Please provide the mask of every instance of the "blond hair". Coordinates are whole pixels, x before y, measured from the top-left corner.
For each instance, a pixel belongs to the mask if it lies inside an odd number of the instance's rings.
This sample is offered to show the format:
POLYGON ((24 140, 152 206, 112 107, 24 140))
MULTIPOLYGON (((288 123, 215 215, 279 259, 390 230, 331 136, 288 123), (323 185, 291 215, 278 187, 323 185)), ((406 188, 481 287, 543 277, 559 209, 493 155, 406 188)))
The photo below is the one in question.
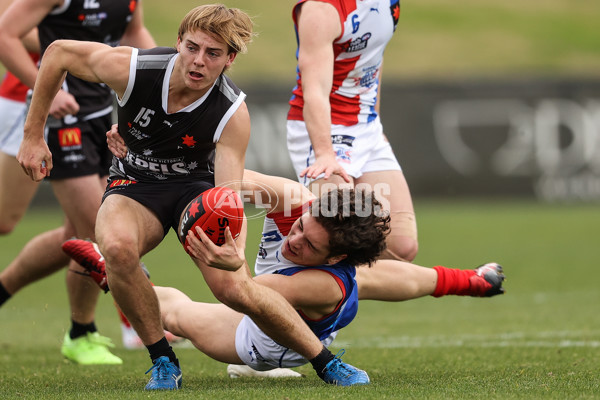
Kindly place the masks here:
POLYGON ((251 18, 244 12, 236 8, 228 8, 222 4, 210 4, 199 6, 193 9, 185 16, 180 25, 178 33, 179 39, 182 39, 185 33, 192 31, 199 30, 213 34, 223 39, 229 48, 229 53, 245 53, 247 50, 247 45, 252 41, 253 31, 253 24, 251 18))

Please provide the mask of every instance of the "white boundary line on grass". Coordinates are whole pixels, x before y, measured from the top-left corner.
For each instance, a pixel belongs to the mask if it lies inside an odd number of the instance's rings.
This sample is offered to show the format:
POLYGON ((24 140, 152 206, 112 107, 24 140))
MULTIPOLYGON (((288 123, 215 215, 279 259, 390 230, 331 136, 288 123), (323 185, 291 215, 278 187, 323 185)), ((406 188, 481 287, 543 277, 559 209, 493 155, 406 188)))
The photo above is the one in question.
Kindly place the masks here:
POLYGON ((472 334, 413 336, 386 336, 372 337, 348 341, 343 340, 343 331, 333 344, 337 347, 372 348, 414 348, 437 347, 529 347, 562 348, 572 347, 595 348, 600 347, 600 340, 586 339, 592 337, 600 337, 600 332, 590 331, 551 331, 547 332, 514 332, 494 334, 472 334))

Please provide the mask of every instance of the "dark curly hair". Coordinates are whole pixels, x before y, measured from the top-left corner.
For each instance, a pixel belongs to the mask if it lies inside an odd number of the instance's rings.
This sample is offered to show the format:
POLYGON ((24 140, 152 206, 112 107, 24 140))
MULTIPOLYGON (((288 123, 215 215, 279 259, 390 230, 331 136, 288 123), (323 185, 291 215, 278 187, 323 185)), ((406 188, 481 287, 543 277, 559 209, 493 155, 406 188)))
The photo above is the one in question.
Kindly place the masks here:
POLYGON ((390 219, 389 212, 385 211, 382 205, 375 197, 374 192, 360 189, 344 188, 337 188, 323 194, 320 198, 315 199, 311 205, 310 213, 316 220, 329 233, 329 241, 330 257, 344 254, 348 255, 345 261, 356 266, 363 264, 371 265, 381 254, 386 249, 386 237, 390 231, 390 219))

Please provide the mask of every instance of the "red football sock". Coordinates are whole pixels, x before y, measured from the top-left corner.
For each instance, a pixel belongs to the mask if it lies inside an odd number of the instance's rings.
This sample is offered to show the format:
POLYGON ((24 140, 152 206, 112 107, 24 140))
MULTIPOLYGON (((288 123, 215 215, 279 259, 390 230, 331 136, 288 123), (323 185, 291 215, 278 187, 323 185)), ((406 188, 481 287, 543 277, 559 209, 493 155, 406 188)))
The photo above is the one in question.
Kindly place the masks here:
POLYGON ((441 266, 432 267, 438 272, 438 279, 436 288, 432 296, 439 297, 446 295, 470 295, 470 277, 476 274, 475 270, 468 270, 452 269, 441 266))

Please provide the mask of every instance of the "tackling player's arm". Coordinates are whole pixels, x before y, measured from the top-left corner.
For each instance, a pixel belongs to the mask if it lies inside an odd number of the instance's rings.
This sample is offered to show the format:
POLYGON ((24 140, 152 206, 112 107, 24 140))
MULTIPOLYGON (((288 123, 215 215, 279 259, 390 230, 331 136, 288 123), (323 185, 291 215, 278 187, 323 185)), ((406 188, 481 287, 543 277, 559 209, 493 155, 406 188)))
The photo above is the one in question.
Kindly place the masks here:
POLYGON ((252 203, 256 205, 266 205, 269 207, 268 212, 279 212, 296 208, 315 198, 314 194, 307 188, 296 181, 281 177, 262 174, 251 170, 245 169, 242 188, 245 197, 252 203))
MULTIPOLYGON (((225 126, 216 145, 215 161, 214 168, 215 186, 226 186, 238 192, 240 192, 244 169, 246 152, 250 136, 250 118, 246 103, 242 102, 240 106, 231 117, 225 126)), ((247 233, 247 221, 244 217, 242 228, 236 241, 238 248, 245 249, 247 233)))
POLYGON ((49 175, 52 168, 52 161, 51 154, 44 140, 43 132, 48 113, 54 97, 60 88, 67 72, 81 79, 98 83, 104 83, 111 87, 120 98, 124 94, 129 77, 129 67, 132 49, 124 46, 114 48, 101 43, 66 40, 59 40, 52 43, 45 52, 34 88, 31 104, 25 124, 23 140, 17 158, 23 169, 33 180, 38 181, 49 175))
POLYGON ((250 118, 246 103, 242 103, 226 124, 216 145, 214 172, 215 182, 215 186, 222 186, 225 184, 230 188, 239 192, 241 188, 241 182, 243 177, 246 152, 250 136, 250 118))
POLYGON ((335 279, 328 273, 321 270, 307 269, 290 276, 275 274, 267 274, 254 277, 255 280, 262 285, 267 286, 279 292, 295 309, 300 310, 308 317, 312 319, 318 319, 334 311, 336 306, 342 299, 343 295, 341 290, 335 279))

